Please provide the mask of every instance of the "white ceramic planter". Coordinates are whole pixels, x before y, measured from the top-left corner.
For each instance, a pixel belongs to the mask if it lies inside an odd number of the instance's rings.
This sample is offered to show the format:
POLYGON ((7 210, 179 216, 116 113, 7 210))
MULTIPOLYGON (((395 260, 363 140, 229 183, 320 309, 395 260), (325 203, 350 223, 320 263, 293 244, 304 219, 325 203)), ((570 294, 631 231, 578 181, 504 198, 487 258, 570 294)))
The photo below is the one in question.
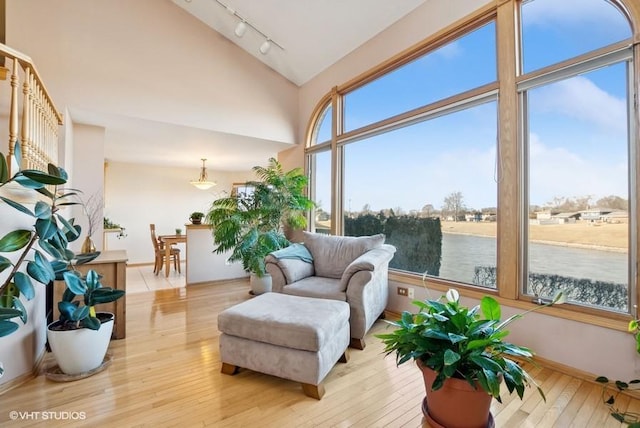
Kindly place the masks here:
POLYGON ((257 295, 272 291, 272 278, 270 274, 266 274, 262 277, 258 277, 258 276, 252 273, 250 276, 250 284, 253 294, 257 295))
POLYGON ((62 331, 57 331, 47 328, 47 336, 51 349, 60 368, 63 372, 69 375, 75 375, 85 373, 97 368, 102 364, 108 348, 114 324, 114 317, 111 313, 111 320, 103 322, 99 330, 93 330, 85 328, 76 330, 62 331))

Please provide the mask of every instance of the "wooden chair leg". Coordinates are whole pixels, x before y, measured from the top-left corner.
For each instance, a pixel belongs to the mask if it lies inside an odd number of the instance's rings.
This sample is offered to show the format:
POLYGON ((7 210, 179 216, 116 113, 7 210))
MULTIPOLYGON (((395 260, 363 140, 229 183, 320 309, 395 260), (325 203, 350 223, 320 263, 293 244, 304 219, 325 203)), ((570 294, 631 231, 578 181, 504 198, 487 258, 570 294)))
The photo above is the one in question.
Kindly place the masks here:
POLYGON ((303 392, 308 396, 315 399, 320 400, 323 396, 325 394, 325 390, 323 385, 322 384, 318 385, 314 385, 302 383, 303 392))
POLYGON ((154 272, 157 276, 159 274, 162 269, 163 263, 162 264, 163 258, 156 255, 155 261, 154 272))
POLYGON ((176 268, 179 274, 180 273, 181 273, 180 259, 179 252, 178 254, 177 252, 175 261, 176 263, 176 268))

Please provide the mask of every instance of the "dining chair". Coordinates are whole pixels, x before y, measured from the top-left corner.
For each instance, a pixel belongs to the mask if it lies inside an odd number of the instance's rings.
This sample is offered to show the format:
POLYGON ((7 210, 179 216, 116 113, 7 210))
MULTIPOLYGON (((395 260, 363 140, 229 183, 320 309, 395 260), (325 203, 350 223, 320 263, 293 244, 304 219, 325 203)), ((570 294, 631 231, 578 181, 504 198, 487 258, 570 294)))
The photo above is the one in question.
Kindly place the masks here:
POLYGON ((171 248, 170 253, 169 260, 164 260, 166 259, 165 244, 157 238, 155 231, 155 224, 150 224, 150 232, 155 254, 154 272, 157 276, 161 271, 165 263, 170 263, 173 259, 174 269, 181 273, 180 260, 180 249, 176 248, 171 248))

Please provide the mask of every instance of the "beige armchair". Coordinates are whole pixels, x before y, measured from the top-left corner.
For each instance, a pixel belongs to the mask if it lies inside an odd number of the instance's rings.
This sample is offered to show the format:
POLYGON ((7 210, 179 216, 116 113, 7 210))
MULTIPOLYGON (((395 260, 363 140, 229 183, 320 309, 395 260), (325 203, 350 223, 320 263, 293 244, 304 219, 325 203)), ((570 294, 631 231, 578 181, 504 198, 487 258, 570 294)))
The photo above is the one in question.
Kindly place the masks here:
POLYGON ((304 244, 304 246, 293 246, 268 255, 265 260, 267 272, 272 276, 272 291, 292 295, 347 301, 350 307, 350 319, 351 347, 361 349, 365 346, 364 337, 373 324, 383 313, 388 301, 388 265, 396 250, 394 246, 384 244, 384 234, 361 237, 346 237, 302 232, 301 236, 292 241, 304 244), (301 250, 308 256, 301 257, 301 250))

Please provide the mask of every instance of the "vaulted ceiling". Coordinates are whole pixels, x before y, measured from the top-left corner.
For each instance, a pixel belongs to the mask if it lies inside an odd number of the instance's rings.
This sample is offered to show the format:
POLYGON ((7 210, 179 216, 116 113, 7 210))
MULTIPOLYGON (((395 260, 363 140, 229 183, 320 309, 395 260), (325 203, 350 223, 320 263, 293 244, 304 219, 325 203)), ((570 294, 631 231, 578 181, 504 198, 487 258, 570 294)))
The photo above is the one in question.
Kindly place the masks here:
POLYGON ((176 4, 294 83, 300 86, 426 1, 421 0, 208 0, 171 0, 176 4), (236 35, 235 30, 242 17, 249 25, 241 38, 236 35), (274 42, 266 54, 262 54, 259 49, 267 36, 274 42))

